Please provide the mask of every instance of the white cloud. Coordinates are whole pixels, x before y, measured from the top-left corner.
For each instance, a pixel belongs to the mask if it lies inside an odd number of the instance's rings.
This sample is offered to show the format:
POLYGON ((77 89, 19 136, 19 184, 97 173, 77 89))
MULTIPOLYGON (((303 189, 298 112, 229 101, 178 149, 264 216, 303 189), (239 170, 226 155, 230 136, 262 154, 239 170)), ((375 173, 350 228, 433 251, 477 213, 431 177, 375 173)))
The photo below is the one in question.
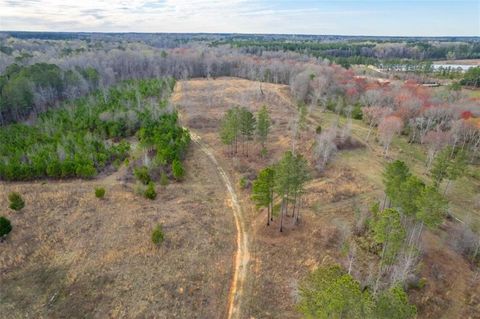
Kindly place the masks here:
MULTIPOLYGON (((451 26, 445 25, 443 30, 432 30, 416 25, 410 27, 407 23, 408 17, 417 11, 404 12, 407 18, 387 19, 386 16, 397 13, 377 11, 378 4, 401 1, 385 1, 363 6, 364 2, 354 1, 299 0, 295 1, 280 0, 276 1, 266 0, 83 0, 0 0, 0 30, 55 31, 179 32, 225 32, 248 33, 298 33, 321 34, 399 34, 406 29, 404 34, 415 33, 421 30, 426 34, 435 32, 452 33, 444 31, 454 30, 459 34, 468 34, 475 26, 475 22, 466 23, 466 17, 451 21, 451 26)), ((435 12, 429 16, 421 16, 422 22, 426 27, 436 24, 425 20, 435 18, 435 12)), ((428 4, 428 0, 416 1, 428 4)), ((438 18, 444 23, 446 19, 438 18)), ((437 7, 434 2, 431 7, 437 7)))

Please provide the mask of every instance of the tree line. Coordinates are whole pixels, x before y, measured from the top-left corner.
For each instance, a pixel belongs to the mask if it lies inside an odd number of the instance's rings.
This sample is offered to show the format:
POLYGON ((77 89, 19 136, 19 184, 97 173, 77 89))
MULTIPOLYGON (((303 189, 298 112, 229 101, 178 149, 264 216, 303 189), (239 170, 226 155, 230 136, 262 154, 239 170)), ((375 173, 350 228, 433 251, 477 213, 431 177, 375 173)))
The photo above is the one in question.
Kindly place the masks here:
POLYGON ((17 64, 13 64, 9 65, 0 77, 0 125, 7 123, 14 122, 27 118, 31 114, 37 114, 45 111, 50 107, 62 100, 79 97, 97 88, 98 87, 99 75, 95 69, 90 67, 84 68, 76 67, 76 68, 64 71, 55 64, 37 63, 32 65, 24 66, 17 64))

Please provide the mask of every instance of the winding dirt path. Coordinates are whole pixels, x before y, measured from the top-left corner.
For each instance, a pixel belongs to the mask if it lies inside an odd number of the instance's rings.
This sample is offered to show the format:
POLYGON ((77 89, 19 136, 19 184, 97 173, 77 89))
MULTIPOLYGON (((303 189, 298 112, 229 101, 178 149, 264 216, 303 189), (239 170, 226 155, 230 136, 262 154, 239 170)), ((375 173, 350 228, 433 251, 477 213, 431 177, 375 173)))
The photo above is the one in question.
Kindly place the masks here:
POLYGON ((241 312, 242 298, 244 290, 244 285, 246 280, 248 269, 249 258, 248 237, 245 229, 245 225, 242 210, 239 204, 236 193, 227 174, 218 162, 211 149, 209 146, 203 143, 200 136, 191 131, 190 130, 191 138, 210 159, 214 164, 224 183, 230 196, 230 202, 234 217, 237 233, 236 238, 237 248, 234 260, 233 271, 233 277, 231 283, 227 306, 227 319, 236 319, 241 318, 241 312))

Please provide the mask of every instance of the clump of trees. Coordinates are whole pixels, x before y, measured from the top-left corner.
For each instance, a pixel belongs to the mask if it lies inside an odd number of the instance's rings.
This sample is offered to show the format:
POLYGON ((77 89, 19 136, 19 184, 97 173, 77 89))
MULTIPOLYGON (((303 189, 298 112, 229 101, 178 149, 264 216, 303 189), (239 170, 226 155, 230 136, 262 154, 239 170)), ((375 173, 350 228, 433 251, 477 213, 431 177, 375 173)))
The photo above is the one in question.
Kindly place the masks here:
POLYGON ((417 177, 412 174, 405 163, 397 160, 387 165, 383 175, 386 195, 382 208, 378 205, 374 205, 371 210, 372 216, 368 224, 368 229, 375 243, 380 245, 380 261, 373 289, 374 293, 383 287, 405 283, 407 278, 415 271, 415 267, 418 261, 419 247, 422 232, 425 226, 434 229, 440 225, 447 213, 448 203, 434 185, 427 185, 417 177))
POLYGON ((0 216, 0 238, 4 237, 5 236, 11 232, 12 228, 10 220, 3 216, 0 216))
POLYGON ((407 295, 401 286, 396 286, 377 294, 373 294, 368 290, 363 290, 358 282, 349 274, 343 270, 340 266, 335 265, 331 266, 321 267, 310 273, 300 286, 300 301, 298 305, 299 311, 307 318, 356 318, 360 319, 369 318, 381 319, 394 318, 403 319, 414 318, 416 314, 416 307, 409 303, 407 295))
POLYGON ((251 112, 245 107, 240 107, 236 106, 228 110, 221 122, 220 135, 222 142, 230 147, 230 153, 235 156, 238 152, 238 146, 241 145, 241 154, 248 156, 248 145, 251 140, 253 140, 256 124, 256 120, 252 112, 251 112))
POLYGON ((91 178, 108 165, 122 161, 128 156, 130 145, 122 139, 137 134, 141 143, 156 152, 157 162, 169 167, 174 159, 181 160, 190 140, 189 133, 177 124, 177 114, 168 110, 165 99, 158 101, 159 96, 167 97, 172 87, 172 79, 156 79, 153 80, 128 81, 116 87, 112 87, 108 92, 98 92, 90 96, 74 100, 60 108, 41 114, 35 125, 15 124, 9 125, 0 129, 0 140, 5 141, 0 144, 0 179, 9 180, 28 180, 40 178, 67 178, 76 177, 91 178))
POLYGON ((252 200, 256 203, 257 207, 267 208, 267 226, 273 219, 273 205, 276 198, 281 199, 280 218, 280 232, 283 231, 284 216, 288 216, 290 206, 291 216, 295 220, 295 224, 299 222, 300 214, 301 201, 304 191, 305 183, 310 179, 308 164, 304 157, 299 154, 295 155, 289 151, 284 154, 282 158, 278 163, 271 167, 267 167, 260 172, 252 187, 252 200))
POLYGON ((460 84, 463 85, 476 87, 480 87, 480 67, 472 67, 474 68, 470 68, 467 72, 466 71, 463 77, 460 81, 460 84))
POLYGON ((22 197, 19 193, 15 192, 11 192, 8 196, 9 204, 9 208, 14 210, 18 211, 24 208, 25 204, 25 203, 22 197))
POLYGON ((229 152, 232 156, 238 154, 240 145, 241 154, 248 156, 249 144, 255 137, 262 147, 260 153, 262 156, 266 154, 268 148, 266 148, 271 125, 271 120, 266 106, 263 106, 255 118, 254 114, 245 107, 240 107, 236 106, 228 110, 222 119, 219 134, 223 143, 229 147, 229 152))

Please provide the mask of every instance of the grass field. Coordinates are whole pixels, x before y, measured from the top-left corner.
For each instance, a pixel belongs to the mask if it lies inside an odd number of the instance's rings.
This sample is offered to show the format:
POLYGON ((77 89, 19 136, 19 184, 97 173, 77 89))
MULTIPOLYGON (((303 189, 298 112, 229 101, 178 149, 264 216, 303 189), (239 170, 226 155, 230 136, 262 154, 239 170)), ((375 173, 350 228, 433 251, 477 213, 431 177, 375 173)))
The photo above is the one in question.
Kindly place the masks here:
POLYGON ((13 230, 5 242, 0 243, 0 318, 224 318, 231 273, 231 259, 235 245, 235 234, 232 216, 225 200, 225 192, 215 169, 202 152, 192 145, 186 161, 187 174, 185 183, 172 183, 164 189, 158 188, 158 197, 153 202, 135 194, 126 169, 122 168, 116 173, 89 181, 74 180, 65 182, 52 181, 28 183, 0 183, 0 207, 7 208, 6 193, 17 191, 24 195, 26 206, 21 212, 7 211, 6 215, 12 221, 13 230), (154 246, 150 239, 152 228, 160 222, 166 234, 166 241, 159 247, 154 246), (94 197, 95 186, 104 186, 107 192, 104 201, 94 197))
MULTIPOLYGON (((355 220, 356 211, 367 209, 372 202, 383 197, 382 172, 386 163, 396 157, 407 161, 414 171, 426 179, 424 164, 425 156, 421 146, 411 145, 401 138, 394 141, 390 159, 383 159, 381 148, 372 134, 371 142, 363 148, 341 151, 323 175, 314 173, 314 179, 308 184, 302 207, 300 226, 295 226, 291 218, 286 217, 284 233, 278 231, 278 218, 270 227, 266 226, 266 212, 257 210, 250 201, 250 190, 239 187, 241 177, 251 179, 259 169, 278 160, 284 151, 291 149, 291 120, 296 116, 296 108, 287 86, 255 82, 234 78, 220 78, 215 80, 197 79, 179 82, 172 97, 173 102, 181 112, 185 125, 192 127, 215 152, 216 156, 236 182, 237 192, 246 216, 247 228, 251 238, 250 275, 246 291, 246 300, 243 311, 245 318, 300 318, 294 306, 298 298, 298 284, 307 273, 319 265, 333 261, 346 265, 347 261, 343 244, 355 220), (269 107, 274 124, 268 146, 269 154, 266 159, 258 156, 259 148, 252 147, 249 156, 229 157, 218 136, 218 126, 221 118, 228 108, 237 105, 248 106, 254 113, 264 104, 269 107)), ((411 293, 412 301, 419 307, 419 318, 452 318, 467 317, 475 314, 478 303, 471 300, 471 295, 480 292, 469 263, 445 244, 445 232, 439 231, 435 233, 425 232, 425 255, 420 267, 421 276, 425 277, 427 284, 424 289, 411 293), (451 273, 457 274, 454 278, 451 273)), ((313 110, 309 115, 307 132, 303 132, 296 149, 310 159, 315 127, 319 124, 324 128, 337 118, 335 114, 313 110)), ((367 277, 372 257, 365 255, 357 261, 354 272, 358 277, 367 277)), ((460 210, 462 202, 470 198, 468 193, 461 194, 459 199, 454 198, 456 192, 460 192, 460 185, 453 185, 448 197, 454 201, 452 207, 460 210)), ((354 121, 352 128, 353 136, 363 142, 369 129, 360 121, 354 121)), ((468 180, 466 184, 472 191, 477 187, 476 180, 468 180)), ((475 209, 467 203, 466 207, 472 213, 475 209)))
MULTIPOLYGON (((382 174, 385 164, 394 159, 398 159, 404 161, 412 170, 416 174, 426 182, 432 182, 426 165, 427 159, 426 151, 421 145, 417 144, 408 143, 406 137, 402 136, 396 137, 393 141, 390 149, 388 158, 384 158, 382 154, 383 148, 376 140, 375 131, 373 131, 368 142, 368 147, 347 152, 341 153, 339 157, 340 161, 349 167, 356 170, 366 178, 374 183, 379 189, 383 189, 382 174)), ((468 169, 468 174, 456 181, 452 182, 446 195, 450 203, 450 211, 457 217, 461 219, 472 219, 480 223, 480 204, 478 196, 480 192, 479 166, 470 165, 468 169)), ((368 128, 361 120, 352 120, 352 135, 367 145, 366 139, 368 132, 368 128)), ((337 120, 337 115, 329 112, 314 111, 312 115, 323 127, 327 127, 337 120)), ((340 118, 340 125, 344 125, 346 120, 345 118, 340 118)), ((446 181, 441 187, 441 189, 445 188, 446 181)))

